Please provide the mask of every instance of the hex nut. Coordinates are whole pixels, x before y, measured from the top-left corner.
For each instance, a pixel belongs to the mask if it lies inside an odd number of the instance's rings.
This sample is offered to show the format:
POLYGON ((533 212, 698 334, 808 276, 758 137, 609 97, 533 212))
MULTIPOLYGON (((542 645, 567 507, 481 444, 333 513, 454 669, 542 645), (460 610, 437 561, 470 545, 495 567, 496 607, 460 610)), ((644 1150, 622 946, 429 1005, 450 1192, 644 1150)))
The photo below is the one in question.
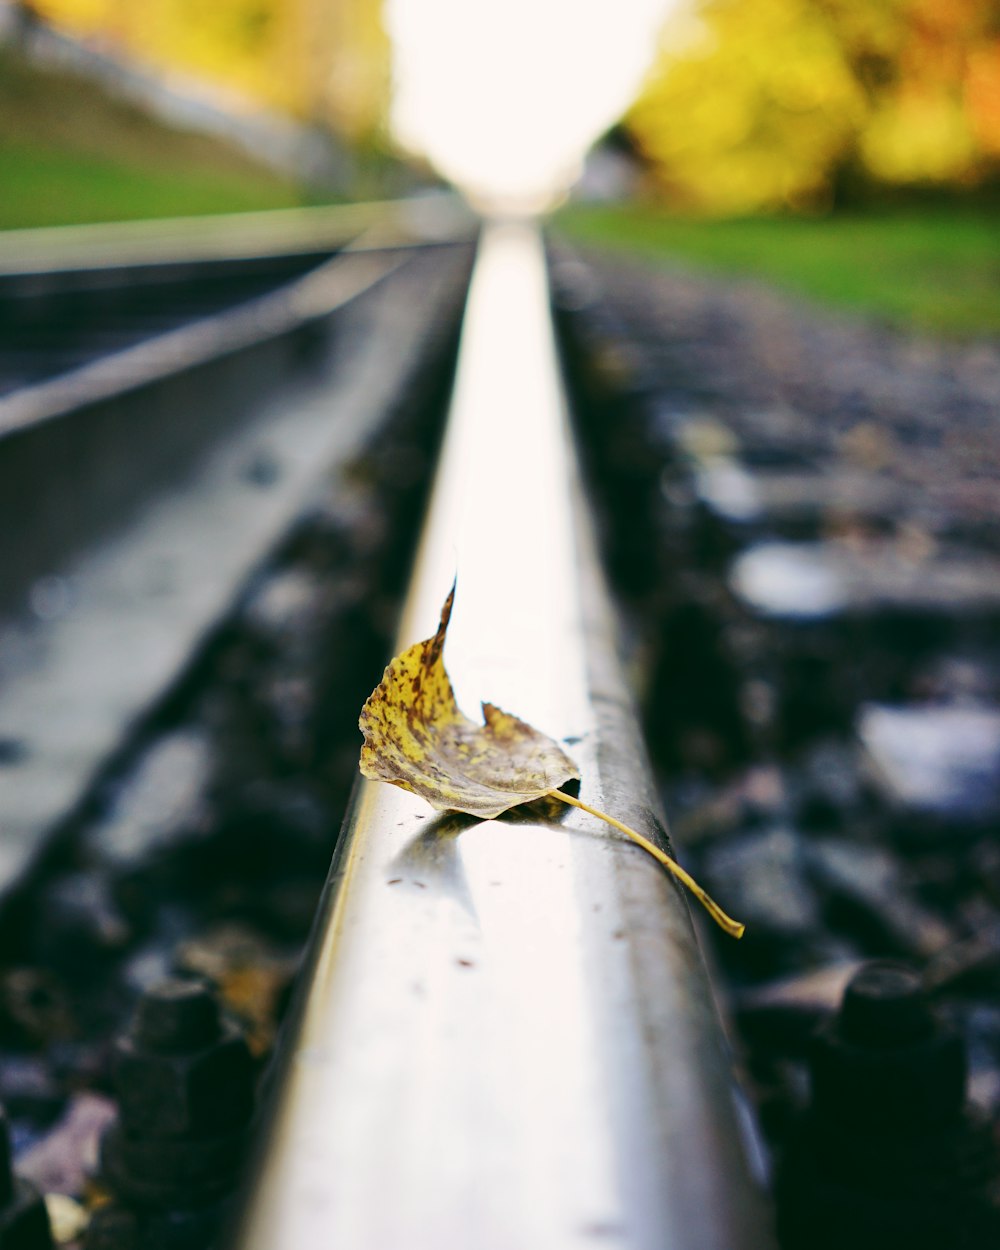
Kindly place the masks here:
POLYGON ((879 960, 865 965, 848 984, 840 1012, 813 1036, 810 1052, 813 1104, 818 1114, 831 1124, 862 1127, 873 1134, 939 1131, 963 1116, 967 1071, 964 1043, 956 1029, 934 1013, 915 972, 896 961, 879 960))
POLYGON ((142 1048, 159 1052, 193 1052, 206 1048, 217 1040, 221 1026, 219 1005, 211 987, 204 979, 166 978, 146 990, 137 1006, 130 1034, 142 1048))
POLYGON ((253 1107, 253 1062, 243 1036, 235 1026, 222 1023, 215 1041, 194 1053, 155 1051, 144 1046, 131 1035, 119 1039, 114 1047, 113 1078, 119 1101, 121 1121, 129 1133, 157 1138, 217 1136, 241 1128, 249 1121, 253 1107))
POLYGON ((101 1144, 101 1171, 110 1181, 117 1195, 126 1202, 141 1207, 167 1209, 196 1207, 210 1203, 222 1196, 230 1189, 243 1161, 248 1139, 245 1131, 198 1140, 157 1139, 129 1134, 117 1123, 105 1134, 101 1144))

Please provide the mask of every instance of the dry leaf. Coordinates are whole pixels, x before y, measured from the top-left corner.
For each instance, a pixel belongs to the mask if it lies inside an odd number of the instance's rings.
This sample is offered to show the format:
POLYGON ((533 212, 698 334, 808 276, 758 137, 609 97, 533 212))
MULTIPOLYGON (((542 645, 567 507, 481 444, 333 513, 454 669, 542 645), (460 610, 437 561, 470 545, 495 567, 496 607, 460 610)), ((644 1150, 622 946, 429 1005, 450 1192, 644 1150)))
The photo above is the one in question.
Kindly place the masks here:
POLYGON ((745 927, 727 916, 688 874, 659 847, 618 820, 561 791, 559 787, 580 777, 578 768, 556 742, 524 722, 489 703, 482 704, 485 723, 479 726, 459 710, 443 661, 443 650, 455 593, 454 585, 442 608, 439 627, 432 638, 413 645, 390 662, 381 681, 363 707, 359 723, 364 739, 359 766, 364 777, 389 782, 419 795, 440 811, 456 810, 488 820, 513 807, 547 796, 581 809, 615 827, 650 853, 694 893, 721 927, 735 937, 741 937, 745 927))
POLYGON ((443 606, 438 630, 432 638, 413 645, 389 663, 382 681, 362 708, 359 725, 365 738, 360 764, 362 775, 398 785, 423 797, 438 810, 457 810, 488 820, 513 807, 541 798, 580 774, 576 766, 557 743, 524 722, 489 703, 482 704, 485 724, 477 724, 460 712, 443 661, 443 649, 454 598, 454 585, 443 606))

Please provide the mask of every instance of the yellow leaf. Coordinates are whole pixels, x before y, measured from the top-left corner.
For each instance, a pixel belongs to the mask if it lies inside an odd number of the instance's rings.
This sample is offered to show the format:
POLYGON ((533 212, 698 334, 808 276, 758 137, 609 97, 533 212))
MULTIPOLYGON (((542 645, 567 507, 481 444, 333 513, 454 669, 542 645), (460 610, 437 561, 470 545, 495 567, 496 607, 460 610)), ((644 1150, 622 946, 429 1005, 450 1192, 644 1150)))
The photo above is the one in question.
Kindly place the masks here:
POLYGON ((488 820, 515 806, 541 798, 581 774, 574 763, 555 742, 526 723, 488 703, 482 704, 485 724, 480 726, 460 712, 443 661, 443 649, 454 598, 454 586, 443 605, 439 627, 433 637, 410 647, 387 665, 382 681, 364 705, 359 724, 365 738, 360 764, 363 776, 392 783, 420 795, 438 810, 457 810, 488 820))
POLYGON ((454 585, 442 608, 439 627, 434 636, 405 650, 386 667, 383 678, 363 707, 359 722, 364 739, 359 766, 364 777, 391 783, 419 795, 438 810, 462 812, 488 820, 513 807, 547 797, 575 806, 610 824, 645 849, 690 889, 723 929, 738 939, 745 927, 731 919, 672 858, 659 847, 618 820, 561 791, 558 787, 581 777, 577 767, 556 742, 523 721, 487 702, 482 705, 485 724, 476 724, 460 711, 442 658, 455 592, 454 585))

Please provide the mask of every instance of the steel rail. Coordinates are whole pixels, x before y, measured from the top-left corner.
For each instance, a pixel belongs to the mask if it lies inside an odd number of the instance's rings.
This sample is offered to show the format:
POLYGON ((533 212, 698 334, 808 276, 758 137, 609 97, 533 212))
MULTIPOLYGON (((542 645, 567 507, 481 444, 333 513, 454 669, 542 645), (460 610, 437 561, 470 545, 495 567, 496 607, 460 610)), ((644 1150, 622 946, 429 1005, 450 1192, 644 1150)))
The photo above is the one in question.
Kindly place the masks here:
POLYGON ((235 308, 198 319, 121 350, 110 353, 59 376, 24 387, 0 399, 0 439, 123 394, 185 370, 288 333, 291 329, 324 316, 400 265, 401 257, 385 253, 348 258, 343 254, 334 257, 314 271, 273 292, 255 298, 235 308))
POLYGON ((408 256, 431 244, 420 230, 379 222, 322 265, 274 291, 95 360, 65 374, 0 397, 0 614, 15 608, 30 579, 47 573, 129 510, 142 505, 151 491, 184 470, 198 454, 300 363, 308 337, 328 334, 338 311, 401 268, 408 256))
POLYGON ((61 377, 31 385, 0 398, 0 438, 26 427, 57 417, 210 360, 288 333, 291 329, 322 318, 404 263, 408 249, 472 237, 469 229, 456 222, 456 232, 443 239, 421 228, 419 219, 410 227, 401 220, 364 221, 365 228, 339 240, 344 249, 316 268, 275 291, 252 299, 228 311, 204 317, 84 365, 61 377))
MULTIPOLYGON (((578 811, 549 819, 527 814, 485 823, 434 814, 422 800, 393 787, 363 782, 355 797, 318 919, 310 966, 287 1034, 274 1099, 232 1244, 240 1250, 578 1250, 598 1244, 638 1250, 756 1250, 772 1244, 734 1105, 734 1086, 713 999, 684 897, 649 856, 578 811)), ((461 705, 488 698, 564 741, 582 768, 582 797, 662 842, 657 799, 615 653, 613 630, 570 441, 554 348, 540 238, 528 225, 493 225, 486 230, 473 278, 446 441, 400 634, 400 647, 430 634, 456 569, 459 587, 446 657, 461 705)))
POLYGON ((0 277, 184 262, 249 259, 264 256, 306 253, 339 248, 363 233, 377 228, 442 240, 455 235, 467 220, 456 198, 443 194, 397 200, 227 214, 0 231, 0 277))
POLYGON ((347 255, 275 296, 126 354, 131 362, 119 385, 100 373, 84 405, 54 412, 41 408, 39 418, 0 439, 0 609, 0 780, 0 903, 21 886, 58 830, 73 818, 105 767, 178 680, 266 557, 325 491, 328 476, 358 456, 395 410, 437 389, 450 377, 472 248, 462 246, 347 255))

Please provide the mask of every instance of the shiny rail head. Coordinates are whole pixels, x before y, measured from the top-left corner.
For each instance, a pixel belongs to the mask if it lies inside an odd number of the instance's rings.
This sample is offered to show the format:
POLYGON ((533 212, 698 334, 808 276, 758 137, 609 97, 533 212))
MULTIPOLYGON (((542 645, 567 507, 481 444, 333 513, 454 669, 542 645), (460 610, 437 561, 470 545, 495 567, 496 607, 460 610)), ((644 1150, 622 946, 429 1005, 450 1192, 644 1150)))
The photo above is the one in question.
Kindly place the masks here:
POLYGON ((473 236, 477 221, 455 194, 443 192, 397 200, 190 217, 19 229, 0 232, 0 282, 9 275, 125 267, 299 254, 324 249, 336 250, 359 240, 364 247, 467 241, 473 236))
MULTIPOLYGON (((515 1250, 584 1250, 598 1239, 621 1250, 762 1250, 771 1245, 734 1108, 734 1088, 710 989, 683 895, 648 855, 581 812, 523 812, 488 822, 431 811, 424 801, 393 786, 360 785, 320 916, 299 1009, 288 1031, 275 1101, 232 1245, 240 1250, 315 1250, 335 1244, 358 1250, 515 1250)), ((488 696, 571 748, 583 778, 582 795, 658 839, 655 792, 615 652, 614 630, 579 484, 553 341, 541 243, 532 227, 497 225, 484 234, 470 293, 448 428, 397 649, 431 634, 457 566, 460 589, 447 646, 448 666, 461 708, 488 696)))

